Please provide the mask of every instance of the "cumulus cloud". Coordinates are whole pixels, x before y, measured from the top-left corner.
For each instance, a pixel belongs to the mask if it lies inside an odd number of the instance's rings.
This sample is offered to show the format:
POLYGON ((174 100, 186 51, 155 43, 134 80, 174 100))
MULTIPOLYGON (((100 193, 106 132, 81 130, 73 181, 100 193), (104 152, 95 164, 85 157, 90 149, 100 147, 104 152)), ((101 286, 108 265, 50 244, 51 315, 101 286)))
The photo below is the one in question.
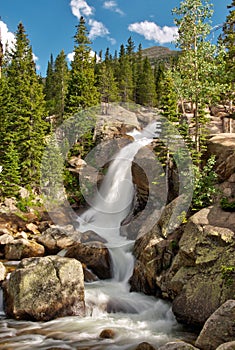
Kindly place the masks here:
POLYGON ((128 28, 130 31, 135 32, 139 34, 144 36, 146 40, 152 40, 160 44, 167 43, 171 42, 175 40, 178 34, 178 30, 176 26, 171 27, 167 26, 161 27, 156 24, 157 23, 147 21, 139 22, 137 22, 129 25, 128 28))
POLYGON ((11 32, 8 30, 8 26, 2 21, 0 21, 1 39, 3 46, 3 48, 4 52, 7 44, 9 49, 10 49, 14 47, 15 43, 15 35, 11 32))
POLYGON ((75 53, 73 52, 67 54, 67 58, 69 62, 73 61, 75 53))
MULTIPOLYGON (((69 62, 72 62, 74 60, 74 56, 75 54, 76 53, 72 52, 68 54, 67 53, 67 58, 69 62)), ((93 57, 91 58, 95 57, 95 53, 96 54, 92 49, 90 52, 90 57, 93 57)), ((98 62, 100 60, 98 56, 97 59, 98 62)))
POLYGON ((91 27, 89 34, 89 38, 92 39, 94 39, 98 37, 104 37, 108 35, 109 33, 109 31, 102 22, 97 21, 93 19, 90 19, 88 23, 91 27))
POLYGON ((124 15, 124 13, 118 6, 116 1, 110 0, 109 1, 105 1, 103 5, 104 8, 120 14, 120 15, 124 15))
POLYGON ((84 0, 71 0, 70 5, 73 15, 79 19, 80 19, 81 16, 89 16, 93 15, 94 11, 94 8, 88 5, 88 3, 84 0))

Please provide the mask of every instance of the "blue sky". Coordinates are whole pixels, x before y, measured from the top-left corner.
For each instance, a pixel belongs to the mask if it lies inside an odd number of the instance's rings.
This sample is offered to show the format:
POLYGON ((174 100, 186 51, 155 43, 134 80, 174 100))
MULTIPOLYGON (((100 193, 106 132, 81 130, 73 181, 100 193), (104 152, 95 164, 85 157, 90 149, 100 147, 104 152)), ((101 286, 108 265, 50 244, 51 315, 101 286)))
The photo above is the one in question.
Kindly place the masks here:
MULTIPOLYGON (((74 45, 73 38, 81 14, 85 17, 92 42, 92 50, 98 52, 109 47, 111 53, 119 49, 121 44, 126 44, 128 38, 131 36, 137 47, 141 43, 143 48, 159 45, 174 48, 172 41, 173 36, 176 32, 174 25, 174 19, 171 12, 172 8, 179 6, 181 0, 62 0, 0 0, 0 13, 1 19, 0 23, 2 40, 12 40, 18 24, 21 21, 24 25, 34 53, 38 71, 44 77, 47 65, 51 52, 55 58, 63 48, 67 55, 72 53, 74 45)), ((227 5, 231 3, 231 0, 212 0, 211 2, 214 6, 214 14, 212 18, 212 26, 218 25, 224 22, 228 12, 227 5)), ((216 37, 219 32, 215 32, 216 37)))

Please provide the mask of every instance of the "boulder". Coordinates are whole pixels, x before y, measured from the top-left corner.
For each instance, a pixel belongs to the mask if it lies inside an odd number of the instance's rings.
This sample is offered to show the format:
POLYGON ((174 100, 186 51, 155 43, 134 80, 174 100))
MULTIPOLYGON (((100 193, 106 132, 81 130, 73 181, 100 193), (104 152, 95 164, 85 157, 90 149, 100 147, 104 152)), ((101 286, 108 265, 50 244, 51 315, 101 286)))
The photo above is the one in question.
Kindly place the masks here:
POLYGON ((215 310, 227 300, 235 298, 235 275, 234 271, 235 251, 235 234, 234 229, 235 217, 233 213, 225 212, 219 207, 216 206, 203 209, 190 218, 184 228, 182 236, 179 243, 179 251, 174 259, 170 268, 157 279, 157 284, 164 294, 174 300, 173 301, 172 309, 178 321, 192 325, 202 327, 205 322, 215 310))
POLYGON ((158 350, 194 350, 199 349, 192 345, 182 341, 178 341, 174 342, 170 342, 160 347, 158 350))
POLYGON ((235 337, 235 300, 227 300, 224 304, 219 307, 209 318, 206 322, 196 341, 196 344, 200 349, 213 350, 217 349, 217 347, 224 343, 230 342, 234 341, 235 337))
POLYGON ((222 182, 227 180, 235 171, 235 133, 222 133, 212 137, 208 141, 207 156, 216 155, 216 165, 215 170, 218 175, 220 181, 222 182))
POLYGON ((112 339, 114 338, 116 334, 114 330, 112 329, 105 329, 100 333, 99 337, 103 339, 112 339))
POLYGON ((163 169, 156 157, 152 147, 150 146, 141 148, 134 157, 132 165, 132 179, 135 186, 136 186, 137 200, 135 211, 137 212, 144 209, 148 201, 149 208, 150 207, 156 208, 160 209, 166 202, 167 198, 167 194, 165 178, 162 174, 164 173, 163 169))
POLYGON ((216 350, 235 350, 235 341, 230 341, 232 342, 228 342, 223 344, 219 346, 216 350))
POLYGON ((132 111, 128 110, 128 104, 125 109, 125 105, 121 106, 113 103, 114 104, 103 104, 103 114, 98 115, 95 130, 95 136, 97 141, 103 141, 112 139, 116 137, 119 137, 125 134, 126 132, 131 131, 135 128, 139 129, 140 125, 138 121, 137 116, 134 110, 132 111))
POLYGON ((56 254, 60 251, 71 246, 80 241, 81 236, 80 232, 76 231, 74 231, 73 227, 69 225, 69 226, 60 227, 54 226, 49 228, 41 235, 36 238, 38 243, 42 244, 45 248, 47 253, 50 254, 56 254))
POLYGON ((136 259, 133 274, 130 280, 131 287, 131 291, 142 292, 146 294, 154 295, 159 296, 162 294, 160 289, 157 283, 157 276, 161 275, 162 272, 169 268, 177 251, 180 234, 180 230, 173 233, 166 238, 162 237, 162 232, 160 226, 156 223, 149 233, 142 236, 135 242, 134 251, 134 255, 136 259))
POLYGON ((86 231, 82 233, 81 234, 81 243, 96 242, 107 243, 107 240, 102 237, 95 232, 91 230, 87 231, 86 231))
MULTIPOLYGON (((132 291, 143 292, 146 294, 161 295, 165 296, 160 289, 161 286, 158 285, 158 277, 171 266, 174 257, 178 251, 178 242, 182 233, 182 228, 177 228, 180 223, 180 216, 184 202, 184 198, 180 196, 170 203, 161 211, 155 210, 142 225, 138 233, 139 238, 136 240, 134 248, 134 255, 136 259, 133 274, 130 281, 132 291)), ((133 223, 129 224, 132 228, 133 223)))
POLYGON ((69 248, 66 253, 65 256, 70 258, 74 258, 78 260, 82 263, 86 265, 86 267, 92 271, 98 278, 103 279, 108 279, 112 277, 111 264, 111 260, 108 248, 104 246, 101 242, 89 242, 85 244, 79 243, 69 248))
POLYGON ((137 346, 135 350, 155 350, 155 347, 154 347, 150 344, 146 342, 143 342, 141 343, 137 346))
POLYGON ((39 257, 44 256, 45 251, 44 247, 36 242, 23 238, 18 238, 20 239, 15 239, 7 244, 5 246, 5 251, 4 249, 5 255, 5 259, 10 260, 19 260, 24 258, 35 257, 39 257))
POLYGON ((70 259, 57 256, 46 256, 48 257, 23 259, 15 271, 11 274, 10 279, 5 281, 3 286, 5 305, 5 311, 7 316, 17 319, 21 319, 43 321, 47 321, 59 317, 76 315, 80 316, 84 315, 85 306, 84 303, 84 286, 82 266, 80 262, 74 259, 70 259))

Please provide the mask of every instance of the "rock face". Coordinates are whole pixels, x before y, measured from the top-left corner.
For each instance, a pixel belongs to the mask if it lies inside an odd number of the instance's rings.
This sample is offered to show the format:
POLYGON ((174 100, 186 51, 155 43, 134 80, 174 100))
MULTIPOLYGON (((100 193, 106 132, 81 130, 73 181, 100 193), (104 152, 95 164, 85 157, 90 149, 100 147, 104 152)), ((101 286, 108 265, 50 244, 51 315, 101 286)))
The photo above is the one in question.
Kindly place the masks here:
POLYGON ((211 350, 215 350, 221 344, 229 342, 234 341, 235 337, 235 300, 228 300, 218 309, 212 314, 206 322, 200 334, 196 341, 196 345, 201 349, 211 350))
POLYGON ((179 219, 182 207, 184 203, 184 199, 182 196, 177 198, 164 208, 162 212, 155 210, 148 218, 146 225, 143 224, 139 232, 139 239, 136 240, 134 248, 134 254, 136 261, 132 277, 131 278, 131 290, 143 292, 147 294, 159 295, 169 297, 168 295, 164 295, 165 290, 161 290, 161 285, 158 284, 158 278, 171 266, 174 257, 178 251, 178 242, 182 233, 182 229, 178 227, 180 223, 179 219))
POLYGON ((225 212, 218 206, 209 207, 198 212, 189 219, 187 223, 171 233, 167 232, 165 225, 170 211, 173 207, 171 202, 166 208, 157 224, 149 232, 138 239, 135 244, 134 253, 136 261, 131 281, 131 290, 159 296, 173 300, 173 311, 179 322, 201 327, 213 312, 228 299, 235 299, 235 273, 234 269, 235 253, 235 215, 231 212, 225 212))
POLYGON ((173 311, 179 321, 201 327, 210 315, 222 304, 227 300, 235 298, 235 277, 233 268, 235 259, 235 234, 234 229, 235 217, 233 213, 225 212, 218 207, 212 207, 203 209, 190 218, 184 229, 184 231, 179 243, 179 251, 174 260, 172 265, 163 278, 159 280, 159 286, 173 299, 173 311))
POLYGON ((235 133, 223 133, 215 136, 209 139, 207 152, 209 156, 214 154, 216 157, 216 168, 215 170, 218 175, 221 182, 227 180, 235 171, 235 133))
POLYGON ((77 244, 69 248, 66 253, 66 257, 78 259, 82 263, 95 274, 98 278, 103 279, 108 279, 112 277, 111 265, 111 261, 108 249, 100 242, 89 242, 85 244, 77 244))
POLYGON ((84 289, 83 272, 81 263, 74 259, 63 258, 58 256, 49 256, 40 258, 30 258, 22 260, 17 269, 11 274, 10 279, 5 281, 3 286, 5 305, 5 311, 8 317, 30 320, 45 321, 60 317, 75 315, 84 316, 85 305, 84 302, 84 289))

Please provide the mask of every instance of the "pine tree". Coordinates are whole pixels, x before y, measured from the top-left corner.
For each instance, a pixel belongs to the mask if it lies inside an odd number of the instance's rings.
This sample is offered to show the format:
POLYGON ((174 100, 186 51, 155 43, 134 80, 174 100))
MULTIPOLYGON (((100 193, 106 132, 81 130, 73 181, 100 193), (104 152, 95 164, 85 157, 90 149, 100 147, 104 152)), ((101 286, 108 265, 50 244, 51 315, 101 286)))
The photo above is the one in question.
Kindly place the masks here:
POLYGON ((46 75, 44 91, 46 103, 46 107, 50 116, 54 114, 55 105, 54 86, 54 61, 53 56, 51 53, 50 60, 48 63, 46 75))
POLYGON ((66 56, 63 50, 62 50, 58 56, 56 58, 54 68, 54 91, 55 105, 54 112, 57 117, 58 123, 62 122, 65 108, 65 99, 67 94, 68 86, 69 73, 68 66, 66 60, 66 56))
POLYGON ((142 73, 139 75, 138 88, 137 94, 138 98, 138 103, 149 107, 154 107, 156 104, 156 92, 155 81, 152 67, 148 58, 146 56, 143 62, 143 66, 142 73))
POLYGON ((168 69, 163 73, 163 77, 161 81, 160 80, 160 85, 159 87, 161 91, 160 108, 162 109, 164 117, 165 117, 171 122, 177 122, 178 120, 178 97, 176 91, 174 82, 174 78, 170 69, 168 69))
POLYGON ((107 109, 110 102, 116 102, 119 100, 118 89, 117 83, 114 77, 114 73, 113 72, 112 67, 109 62, 103 61, 100 65, 98 80, 98 89, 101 96, 101 100, 104 104, 105 108, 104 112, 107 113, 107 109))
MULTIPOLYGON (((29 185, 33 186, 38 185, 39 179, 39 172, 41 159, 44 147, 44 140, 46 125, 43 118, 45 114, 45 105, 44 101, 43 88, 36 73, 35 64, 33 60, 32 48, 30 46, 23 24, 19 23, 16 35, 16 43, 14 48, 9 54, 9 61, 6 70, 7 80, 11 102, 9 106, 7 122, 5 126, 6 135, 11 135, 11 140, 14 144, 14 149, 17 150, 19 157, 22 185, 29 185)), ((7 137, 4 142, 8 142, 7 137)), ((8 152, 6 148, 6 153, 8 152)))
POLYGON ((0 193, 2 197, 9 197, 16 196, 18 193, 19 189, 19 185, 21 182, 20 170, 19 161, 19 157, 18 152, 15 148, 14 144, 11 140, 8 145, 8 147, 4 155, 2 171, 0 173, 0 184, 2 188, 0 189, 0 193))
POLYGON ((68 84, 68 90, 66 99, 65 112, 69 115, 75 114, 80 110, 88 107, 97 105, 99 102, 99 94, 95 85, 94 64, 94 59, 91 58, 91 49, 90 47, 91 41, 89 40, 85 22, 85 18, 81 17, 75 36, 74 58, 71 64, 70 78, 68 84))
POLYGON ((132 71, 130 61, 128 56, 125 51, 124 45, 122 44, 120 48, 119 58, 118 63, 119 61, 118 70, 118 84, 120 96, 122 102, 128 102, 132 100, 133 96, 133 88, 132 71))

